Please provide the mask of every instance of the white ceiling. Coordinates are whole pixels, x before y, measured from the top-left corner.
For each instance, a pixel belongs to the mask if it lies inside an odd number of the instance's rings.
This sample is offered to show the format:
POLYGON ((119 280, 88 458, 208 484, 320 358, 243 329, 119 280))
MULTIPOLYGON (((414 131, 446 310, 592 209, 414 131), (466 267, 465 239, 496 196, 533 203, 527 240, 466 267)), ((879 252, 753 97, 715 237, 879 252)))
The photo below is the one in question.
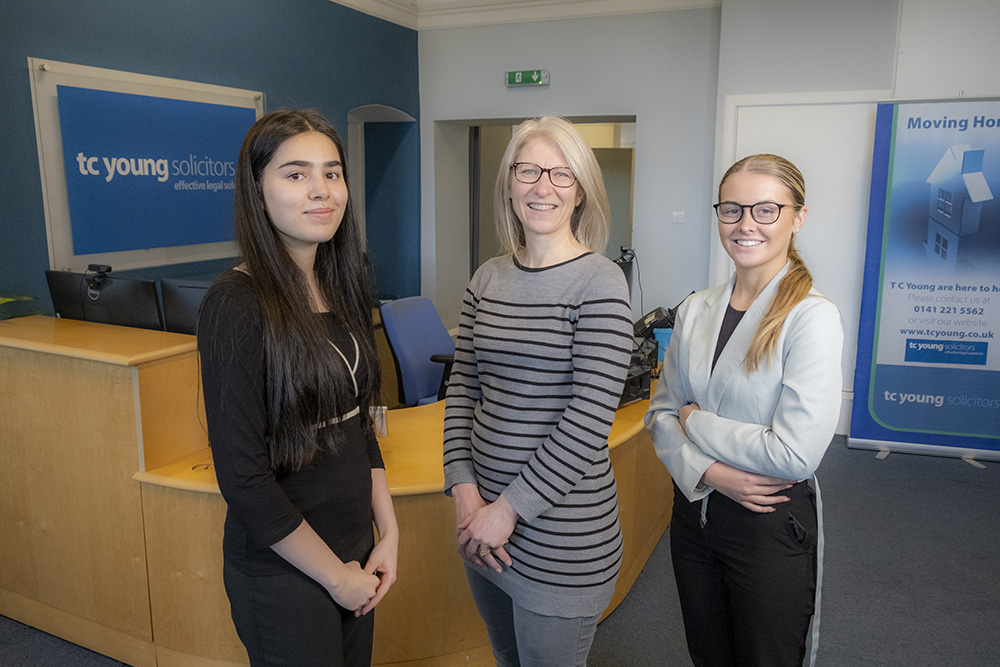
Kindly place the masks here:
POLYGON ((699 8, 720 6, 722 0, 330 0, 379 18, 416 30, 535 21, 699 8))

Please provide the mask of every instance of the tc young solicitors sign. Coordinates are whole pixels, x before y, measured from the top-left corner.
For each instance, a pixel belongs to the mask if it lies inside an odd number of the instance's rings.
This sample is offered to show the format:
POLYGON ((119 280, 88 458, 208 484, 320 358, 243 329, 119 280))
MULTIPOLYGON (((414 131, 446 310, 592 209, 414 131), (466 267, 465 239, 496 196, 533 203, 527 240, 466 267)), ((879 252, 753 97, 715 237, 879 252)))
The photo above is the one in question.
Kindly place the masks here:
POLYGON ((80 255, 229 241, 233 239, 233 189, 236 162, 243 137, 256 119, 256 110, 249 108, 58 85, 59 117, 74 254, 80 255))

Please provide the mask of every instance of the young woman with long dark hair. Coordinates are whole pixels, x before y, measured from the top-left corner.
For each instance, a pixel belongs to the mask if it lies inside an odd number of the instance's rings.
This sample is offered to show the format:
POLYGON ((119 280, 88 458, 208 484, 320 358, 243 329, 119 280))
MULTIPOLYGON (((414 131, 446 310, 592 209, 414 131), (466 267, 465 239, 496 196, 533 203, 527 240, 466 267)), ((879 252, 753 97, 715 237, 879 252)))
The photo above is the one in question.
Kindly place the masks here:
POLYGON ((321 114, 310 111, 278 111, 262 117, 249 131, 240 150, 235 181, 235 221, 241 263, 214 282, 202 306, 198 331, 208 428, 219 486, 228 505, 223 546, 225 583, 236 628, 254 666, 370 665, 375 607, 396 579, 398 531, 369 408, 379 402, 380 370, 374 341, 368 281, 363 259, 361 233, 348 196, 344 150, 337 132, 321 114), (375 545, 373 520, 380 536, 375 545))

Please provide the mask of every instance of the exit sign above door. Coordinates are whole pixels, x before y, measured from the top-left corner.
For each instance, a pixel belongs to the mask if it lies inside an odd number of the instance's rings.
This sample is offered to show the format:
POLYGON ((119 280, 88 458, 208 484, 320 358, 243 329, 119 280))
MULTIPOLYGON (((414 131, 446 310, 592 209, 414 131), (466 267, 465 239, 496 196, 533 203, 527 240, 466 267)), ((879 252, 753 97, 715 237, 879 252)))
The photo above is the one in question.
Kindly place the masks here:
POLYGON ((541 86, 545 86, 549 85, 549 70, 522 70, 520 71, 512 71, 506 72, 505 78, 507 87, 541 86))

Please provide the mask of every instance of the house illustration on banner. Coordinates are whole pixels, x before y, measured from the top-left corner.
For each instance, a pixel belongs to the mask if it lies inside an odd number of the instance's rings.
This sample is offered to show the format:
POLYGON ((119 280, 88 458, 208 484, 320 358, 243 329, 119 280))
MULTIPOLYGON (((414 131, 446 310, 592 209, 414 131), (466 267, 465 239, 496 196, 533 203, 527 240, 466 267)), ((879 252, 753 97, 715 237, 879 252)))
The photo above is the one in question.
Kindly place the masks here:
POLYGON ((983 202, 993 200, 993 195, 982 172, 985 150, 972 150, 969 145, 952 145, 947 149, 927 180, 930 185, 928 229, 925 247, 928 258, 950 268, 954 268, 959 257, 961 239, 979 231, 983 202))

